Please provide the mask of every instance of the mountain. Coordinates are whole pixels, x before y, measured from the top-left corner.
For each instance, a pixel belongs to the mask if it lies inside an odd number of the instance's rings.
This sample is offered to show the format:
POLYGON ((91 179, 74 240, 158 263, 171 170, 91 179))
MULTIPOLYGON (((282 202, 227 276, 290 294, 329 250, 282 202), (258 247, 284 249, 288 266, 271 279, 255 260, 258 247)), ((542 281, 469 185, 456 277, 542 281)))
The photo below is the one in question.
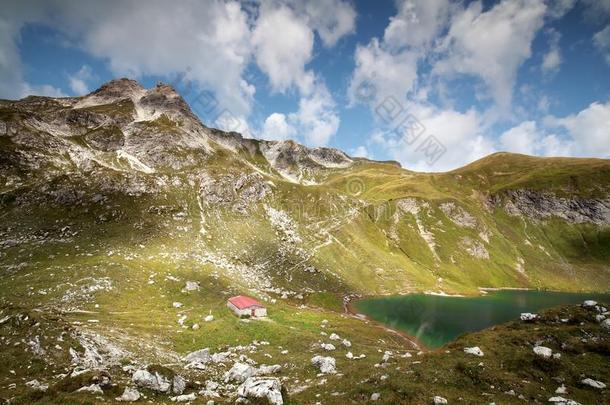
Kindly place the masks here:
MULTIPOLYGON (((68 389, 78 376, 74 368, 119 370, 111 376, 121 382, 121 366, 180 363, 180 356, 197 348, 210 347, 230 359, 247 356, 259 363, 278 363, 289 370, 284 382, 292 398, 305 402, 315 400, 315 372, 309 364, 324 319, 368 357, 360 365, 378 363, 377 347, 394 352, 404 349, 404 342, 387 330, 371 326, 342 312, 346 297, 417 292, 476 294, 480 287, 512 287, 607 292, 610 281, 610 161, 601 159, 539 158, 500 152, 448 173, 418 173, 401 168, 399 164, 351 157, 335 148, 309 148, 292 141, 263 141, 206 127, 174 89, 164 83, 147 90, 131 79, 118 79, 83 97, 55 98, 31 96, 18 101, 0 100, 0 252, 2 320, 5 368, 0 396, 17 398, 27 392, 22 379, 37 378, 56 385, 44 401, 78 400, 91 394, 71 394, 68 389), (269 305, 270 321, 245 323, 233 318, 224 308, 228 296, 248 293, 269 305), (210 313, 216 318, 212 323, 201 320, 210 313), (269 347, 259 342, 274 337, 269 347)), ((333 391, 370 396, 370 392, 355 393, 352 376, 338 383, 335 377, 323 394, 331 404, 333 391)), ((194 378, 217 382, 223 361, 194 378)), ((337 367, 365 379, 358 364, 337 367)), ((222 385, 223 398, 234 398, 236 387, 222 385)), ((475 395, 466 389, 449 391, 454 397, 475 395)))

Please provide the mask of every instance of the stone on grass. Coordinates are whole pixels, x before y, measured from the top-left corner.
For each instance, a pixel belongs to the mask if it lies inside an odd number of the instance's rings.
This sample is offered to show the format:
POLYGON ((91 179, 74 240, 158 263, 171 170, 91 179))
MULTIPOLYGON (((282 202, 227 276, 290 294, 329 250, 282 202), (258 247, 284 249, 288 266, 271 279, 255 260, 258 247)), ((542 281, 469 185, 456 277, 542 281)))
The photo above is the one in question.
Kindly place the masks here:
POLYGON ((536 346, 533 348, 533 352, 540 357, 548 359, 552 356, 552 351, 550 348, 542 346, 536 346))
POLYGON ((264 375, 277 373, 281 370, 281 366, 276 364, 277 365, 271 365, 269 366, 265 365, 261 365, 256 371, 256 375, 264 375))
POLYGON ((475 347, 467 347, 463 349, 465 353, 470 354, 481 357, 485 356, 484 355, 483 351, 477 346, 473 346, 475 347))
POLYGON ((332 333, 329 337, 330 340, 340 340, 339 334, 338 336, 336 333, 332 333))
POLYGON ((254 376, 256 374, 256 370, 248 364, 236 362, 230 370, 226 372, 224 378, 225 382, 236 381, 241 383, 245 381, 250 377, 254 376))
POLYGON ((597 302, 593 300, 587 300, 583 302, 582 306, 586 308, 591 308, 596 306, 597 304, 597 302))
POLYGON ((266 403, 273 405, 284 405, 284 399, 282 395, 282 386, 278 378, 262 377, 248 377, 239 387, 237 393, 240 398, 247 401, 252 400, 266 400, 266 403))
POLYGON ((538 315, 536 314, 525 312, 527 313, 521 313, 520 315, 520 319, 523 321, 532 321, 538 318, 538 315))
POLYGON ((99 385, 97 384, 90 384, 92 385, 82 387, 75 391, 78 392, 87 392, 96 395, 103 395, 103 391, 99 385))
POLYGON ((214 320, 214 316, 210 314, 211 315, 207 315, 204 319, 205 322, 210 322, 214 320))
POLYGON ((323 343, 319 346, 321 346, 321 348, 327 351, 331 351, 335 350, 335 346, 334 345, 329 343, 330 344, 323 343))
POLYGON ((567 399, 560 396, 557 396, 549 398, 548 402, 561 405, 580 405, 579 403, 570 399, 567 399))
POLYGON ((173 377, 165 376, 156 371, 153 373, 147 370, 142 369, 137 371, 132 375, 132 380, 138 387, 150 389, 157 392, 166 393, 172 392, 175 394, 182 394, 186 386, 186 382, 180 375, 174 375, 173 377))
POLYGON ((380 393, 373 393, 370 398, 371 401, 378 401, 380 398, 380 393))
POLYGON ((134 402, 140 399, 141 395, 139 391, 137 389, 129 387, 126 387, 122 395, 118 397, 115 398, 116 401, 123 402, 134 402))
POLYGON ((435 396, 433 399, 433 401, 434 405, 444 405, 448 404, 448 400, 440 396, 435 396))
POLYGON ((209 362, 211 359, 210 351, 209 348, 205 348, 190 353, 186 355, 183 359, 184 362, 189 363, 196 363, 194 362, 202 363, 204 364, 209 362))
POLYGON ((319 367, 320 372, 324 374, 335 374, 336 370, 335 359, 332 357, 327 357, 316 355, 311 360, 311 364, 315 366, 319 367))
POLYGON ((187 281, 184 288, 183 287, 182 292, 198 291, 200 288, 199 282, 191 281, 187 281))
POLYGON ((173 302, 172 306, 175 308, 180 308, 184 305, 180 302, 173 302))
POLYGON ((45 392, 48 388, 48 386, 49 385, 40 383, 37 379, 35 379, 25 383, 26 386, 35 390, 41 391, 45 392))
POLYGON ((195 393, 191 393, 191 394, 180 395, 172 397, 169 399, 173 402, 188 402, 196 400, 196 395, 195 393))
POLYGON ((581 383, 584 385, 590 386, 590 387, 598 389, 604 389, 606 386, 606 384, 600 381, 594 380, 590 378, 586 378, 581 381, 581 383))
POLYGON ((555 390, 555 393, 558 394, 566 394, 567 392, 567 388, 563 384, 555 390))

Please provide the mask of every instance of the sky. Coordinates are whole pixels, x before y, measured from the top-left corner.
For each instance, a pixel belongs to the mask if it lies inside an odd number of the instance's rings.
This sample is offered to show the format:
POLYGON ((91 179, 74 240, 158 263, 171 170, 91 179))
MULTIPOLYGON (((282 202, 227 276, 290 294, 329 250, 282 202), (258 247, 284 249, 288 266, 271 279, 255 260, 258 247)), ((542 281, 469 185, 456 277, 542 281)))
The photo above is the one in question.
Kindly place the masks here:
POLYGON ((31 94, 54 96, 82 96, 114 78, 130 77, 150 88, 160 81, 172 84, 206 125, 239 132, 245 136, 273 140, 294 139, 307 145, 337 147, 351 155, 400 162, 405 168, 423 171, 443 171, 457 168, 494 152, 505 151, 542 156, 610 157, 610 0, 546 0, 455 1, 441 0, 310 0, 182 1, 4 0, 0 9, 0 99, 18 99, 31 94))

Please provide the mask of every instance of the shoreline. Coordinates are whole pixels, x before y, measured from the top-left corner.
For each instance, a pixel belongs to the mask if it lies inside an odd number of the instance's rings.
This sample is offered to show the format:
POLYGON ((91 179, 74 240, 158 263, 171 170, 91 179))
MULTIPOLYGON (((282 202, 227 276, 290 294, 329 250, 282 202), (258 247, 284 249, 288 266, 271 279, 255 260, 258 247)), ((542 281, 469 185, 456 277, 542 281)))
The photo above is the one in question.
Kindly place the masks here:
POLYGON ((407 332, 393 328, 364 314, 357 311, 354 305, 357 301, 368 299, 387 297, 395 297, 419 294, 423 295, 447 297, 457 297, 464 298, 485 296, 488 292, 509 291, 531 291, 552 292, 574 294, 610 294, 610 292, 595 292, 552 290, 545 290, 523 287, 478 287, 479 294, 468 295, 454 294, 449 294, 442 292, 424 291, 426 292, 412 292, 404 294, 370 295, 355 297, 344 296, 343 308, 345 313, 352 317, 369 323, 376 327, 392 333, 400 337, 411 345, 414 349, 426 352, 430 352, 436 350, 428 347, 415 337, 407 332))
POLYGON ((413 349, 425 352, 432 351, 415 337, 403 331, 392 328, 368 316, 357 311, 353 304, 355 302, 369 297, 362 297, 357 299, 344 302, 344 312, 348 315, 359 320, 368 322, 373 325, 373 326, 394 334, 406 341, 411 345, 413 349))

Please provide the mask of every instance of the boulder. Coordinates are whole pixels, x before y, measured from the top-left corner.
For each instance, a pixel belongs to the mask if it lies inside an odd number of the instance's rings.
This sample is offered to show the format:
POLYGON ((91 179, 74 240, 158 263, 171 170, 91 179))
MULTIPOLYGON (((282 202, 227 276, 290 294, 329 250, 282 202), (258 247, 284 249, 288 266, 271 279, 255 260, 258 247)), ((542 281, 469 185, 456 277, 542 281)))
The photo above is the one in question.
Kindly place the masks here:
POLYGON ((435 396, 433 399, 433 401, 434 405, 444 405, 448 404, 448 400, 440 396, 435 396))
POLYGON ((340 340, 341 338, 335 333, 331 333, 331 335, 329 337, 330 340, 340 340))
POLYGON ((157 366, 150 366, 146 369, 137 370, 132 376, 132 380, 138 387, 145 388, 158 392, 165 393, 169 393, 171 392, 178 395, 182 394, 186 386, 186 382, 183 377, 173 374, 172 370, 157 366))
POLYGON ((538 318, 538 315, 536 314, 525 312, 527 313, 521 313, 520 316, 521 321, 527 321, 525 322, 537 320, 536 319, 538 318))
POLYGON ((236 362, 230 370, 226 372, 224 378, 225 382, 236 381, 241 383, 245 381, 250 377, 254 376, 256 374, 256 370, 251 366, 244 363, 236 362))
POLYGON ((352 346, 351 342, 349 340, 345 339, 344 340, 343 338, 342 343, 343 346, 348 348, 352 346))
POLYGON ((484 355, 483 351, 477 346, 473 346, 475 347, 467 347, 463 349, 465 353, 470 354, 481 357, 485 356, 484 355))
POLYGON ((586 308, 592 308, 596 306, 597 304, 597 302, 593 300, 587 300, 583 302, 582 306, 586 308))
POLYGON ((182 290, 182 292, 198 291, 200 289, 200 285, 199 282, 191 281, 187 281, 185 286, 182 290))
POLYGON ((581 381, 581 383, 584 385, 589 386, 593 388, 600 389, 604 389, 606 386, 606 384, 600 381, 594 380, 590 378, 586 378, 581 381))
POLYGON ((183 393, 186 387, 186 380, 182 377, 179 375, 175 375, 173 379, 172 390, 173 393, 179 395, 183 393))
POLYGON ((379 394, 381 393, 373 393, 370 398, 371 401, 377 401, 379 400, 381 395, 379 394))
POLYGON ((147 370, 138 370, 132 375, 132 380, 138 387, 142 388, 146 388, 155 391, 165 393, 169 392, 171 385, 170 381, 165 377, 157 373, 152 373, 147 370))
POLYGON ((328 374, 335 374, 336 370, 335 359, 331 357, 327 357, 316 355, 311 360, 311 364, 315 366, 319 367, 321 373, 328 374))
POLYGON ((206 364, 210 361, 211 361, 211 357, 209 348, 205 348, 190 353, 186 355, 183 359, 184 362, 189 363, 196 363, 194 362, 206 364))
POLYGON ((140 399, 141 395, 139 391, 137 389, 129 387, 126 387, 122 395, 118 397, 115 398, 116 401, 123 402, 134 402, 140 399))
POLYGON ((284 398, 282 394, 282 386, 280 380, 277 378, 261 377, 248 377, 239 387, 237 393, 239 397, 244 400, 266 400, 269 405, 284 405, 284 398))
POLYGON ((323 343, 319 346, 323 349, 327 351, 331 351, 335 350, 335 346, 334 345, 329 343, 330 344, 323 343))
POLYGON ((605 329, 610 329, 610 319, 606 319, 602 322, 601 322, 600 326, 605 329))
POLYGON ((536 346, 533 348, 533 352, 537 355, 543 358, 550 358, 552 355, 552 351, 550 348, 542 346, 536 346))

